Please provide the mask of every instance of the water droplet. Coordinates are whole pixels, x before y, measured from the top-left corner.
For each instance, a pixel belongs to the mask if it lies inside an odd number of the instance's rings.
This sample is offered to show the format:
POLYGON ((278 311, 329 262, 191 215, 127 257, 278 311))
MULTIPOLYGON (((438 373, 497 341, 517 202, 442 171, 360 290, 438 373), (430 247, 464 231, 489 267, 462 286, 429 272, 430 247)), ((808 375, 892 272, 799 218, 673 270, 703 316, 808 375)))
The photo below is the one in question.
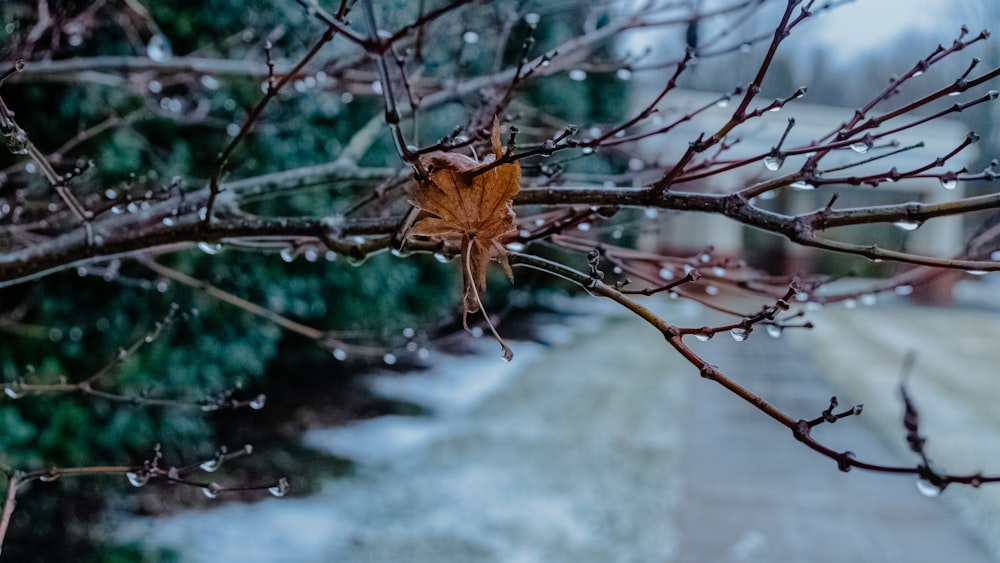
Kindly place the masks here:
POLYGON ((892 224, 900 230, 909 232, 914 231, 919 228, 921 224, 917 222, 909 221, 899 221, 892 224))
POLYGON ((39 476, 39 480, 42 482, 52 482, 60 478, 60 474, 53 471, 39 476))
POLYGON ((280 498, 286 495, 290 487, 288 482, 286 478, 281 477, 276 485, 268 488, 268 491, 272 496, 280 498))
POLYGON ((727 275, 727 273, 726 269, 718 266, 716 266, 712 268, 712 274, 718 277, 723 277, 727 275))
POLYGON ((417 351, 417 355, 420 359, 424 360, 428 359, 430 355, 430 351, 426 348, 419 348, 417 351))
POLYGON ((280 250, 279 254, 282 260, 287 263, 291 263, 295 260, 297 253, 297 249, 293 246, 286 246, 280 250))
POLYGON ((653 219, 657 218, 659 214, 659 210, 655 208, 647 208, 643 211, 646 218, 653 219))
POLYGON ((701 333, 697 333, 693 335, 698 341, 705 342, 709 341, 714 335, 710 333, 706 334, 701 333))
POLYGON ((739 47, 739 51, 742 53, 747 53, 751 52, 752 48, 752 47, 751 43, 747 42, 746 43, 742 43, 739 47))
POLYGON ((442 263, 447 263, 451 261, 453 257, 443 254, 439 253, 434 253, 434 258, 437 262, 442 263))
POLYGON ((667 268, 661 268, 658 273, 661 278, 665 280, 670 280, 674 278, 674 274, 673 271, 667 268))
POLYGON ((720 108, 724 108, 728 107, 730 102, 728 98, 723 98, 716 102, 716 106, 720 108))
POLYGON ((236 137, 239 133, 241 129, 240 125, 236 123, 227 124, 225 129, 228 136, 232 137, 236 137))
POLYGON ((201 241, 197 243, 197 247, 206 254, 213 255, 217 254, 221 251, 222 247, 221 243, 214 243, 205 241, 201 241))
POLYGON ((412 327, 407 327, 402 330, 403 337, 408 338, 413 338, 415 335, 415 331, 412 327))
POLYGON ((164 226, 171 227, 176 225, 176 221, 174 218, 170 217, 165 217, 162 219, 162 223, 164 226))
POLYGON ((568 72, 568 76, 571 80, 576 81, 581 81, 585 80, 587 76, 586 72, 580 69, 574 69, 568 72))
POLYGON ((855 299, 851 298, 852 299, 847 299, 843 301, 843 306, 847 309, 852 309, 856 308, 857 305, 857 301, 855 299))
POLYGON ((501 357, 504 362, 511 362, 514 355, 512 350, 505 344, 501 343, 501 357))
POLYGON ((137 472, 127 472, 126 477, 129 483, 134 487, 138 488, 143 486, 149 481, 150 475, 147 471, 139 471, 137 472))
POLYGON ((936 485, 925 479, 920 478, 916 482, 916 486, 919 492, 924 496, 930 498, 934 498, 939 497, 943 490, 940 486, 936 485))
POLYGON ((876 304, 877 298, 875 294, 868 293, 861 295, 859 299, 861 304, 867 306, 871 306, 876 304))
POLYGON ((868 142, 863 141, 857 142, 850 145, 850 149, 855 152, 859 154, 863 154, 869 151, 872 145, 868 142))
POLYGON ((783 163, 783 158, 778 156, 769 155, 764 157, 763 162, 765 168, 771 171, 776 171, 780 169, 783 163))
POLYGON ((209 472, 214 472, 218 470, 222 466, 223 462, 223 458, 221 455, 217 455, 216 457, 211 460, 205 461, 198 466, 204 471, 209 472))
POLYGON ((577 225, 577 229, 583 232, 586 232, 590 230, 591 226, 589 223, 579 223, 581 224, 577 225))
POLYGON ((11 399, 19 399, 22 395, 20 392, 10 385, 4 387, 4 392, 7 397, 11 399))
POLYGON ((216 90, 219 88, 220 84, 218 80, 212 76, 208 75, 202 75, 199 80, 199 81, 203 87, 209 90, 216 90))
POLYGON ((382 85, 380 81, 375 81, 371 83, 371 87, 374 94, 379 95, 383 94, 383 89, 382 85))
POLYGON ((474 44, 478 43, 479 39, 479 35, 474 31, 466 31, 463 35, 463 41, 467 44, 474 44))
POLYGON ((339 361, 344 361, 347 357, 346 351, 340 348, 335 348, 332 353, 333 357, 339 361))
POLYGON ((630 158, 628 162, 628 166, 629 170, 636 171, 641 171, 645 168, 646 164, 642 159, 636 158, 630 158))
POLYGON ((249 408, 255 410, 259 410, 263 409, 266 403, 266 395, 260 394, 248 403, 249 408))
POLYGON ((803 181, 797 181, 790 184, 791 188, 798 191, 805 191, 812 190, 816 189, 816 186, 810 183, 803 181))
POLYGON ((540 20, 540 15, 534 12, 530 12, 524 15, 524 22, 530 26, 534 26, 538 24, 540 20))
POLYGON ((516 252, 522 252, 525 248, 525 244, 518 242, 513 242, 506 244, 506 249, 516 252))
POLYGON ((894 289, 895 294, 901 296, 907 296, 913 293, 914 289, 912 285, 901 285, 894 289))
POLYGON ((594 148, 589 146, 586 146, 581 149, 582 154, 588 155, 594 153, 595 149, 594 148))
POLYGON ((221 489, 221 486, 214 482, 212 482, 207 486, 202 488, 203 495, 210 499, 214 499, 218 497, 221 489))
POLYGON ((207 220, 208 216, 208 208, 206 207, 201 207, 198 211, 198 215, 199 219, 203 221, 207 220))
POLYGON ((781 327, 777 325, 767 325, 766 330, 768 335, 772 338, 776 339, 781 337, 783 331, 781 327))
POLYGON ((632 77, 632 72, 628 69, 623 68, 616 71, 616 77, 621 80, 626 81, 630 80, 632 77))
POLYGON ((393 365, 397 362, 397 358, 394 354, 390 353, 386 353, 383 357, 383 362, 387 365, 393 365))
POLYGON ((719 289, 715 286, 709 286, 705 287, 705 289, 706 294, 714 296, 719 294, 719 289))
POLYGON ((988 274, 989 273, 988 271, 980 270, 966 270, 967 275, 978 276, 984 276, 988 274))
POLYGON ((748 338, 750 331, 749 329, 745 329, 741 327, 730 329, 730 333, 733 339, 738 342, 743 342, 748 338))
POLYGON ((158 62, 164 62, 172 57, 172 47, 167 37, 160 33, 152 35, 147 45, 146 52, 148 57, 152 60, 158 62))
POLYGON ((942 188, 946 190, 953 190, 957 188, 958 184, 957 179, 951 178, 942 178, 941 181, 942 188))

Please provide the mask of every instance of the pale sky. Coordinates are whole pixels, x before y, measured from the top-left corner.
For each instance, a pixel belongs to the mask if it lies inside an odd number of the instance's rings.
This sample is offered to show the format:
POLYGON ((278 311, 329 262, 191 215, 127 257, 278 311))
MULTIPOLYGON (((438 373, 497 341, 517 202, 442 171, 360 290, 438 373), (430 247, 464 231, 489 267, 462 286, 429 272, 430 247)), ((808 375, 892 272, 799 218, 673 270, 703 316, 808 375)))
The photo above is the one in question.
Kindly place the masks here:
MULTIPOLYGON (((974 13, 986 14, 990 3, 1000 4, 1000 0, 854 0, 827 11, 820 11, 794 31, 783 47, 785 53, 796 52, 809 53, 817 46, 824 47, 834 63, 844 63, 856 56, 875 51, 909 33, 917 31, 923 34, 930 33, 937 42, 950 43, 957 35, 964 17, 971 18, 974 13)), ((672 59, 676 54, 677 41, 660 42, 663 35, 680 35, 685 32, 682 26, 665 30, 652 29, 632 33, 623 46, 630 52, 641 52, 648 46, 654 49, 653 59, 672 59), (665 45, 663 53, 657 45, 665 45)), ((784 2, 772 2, 765 5, 752 25, 742 30, 759 33, 772 29, 784 6, 784 2)), ((966 21, 971 32, 976 33, 985 27, 1000 35, 1000 22, 966 21)), ((706 10, 733 4, 732 0, 701 0, 701 9, 706 10)), ((682 16, 691 9, 679 3, 674 17, 682 16)), ((624 0, 627 4, 636 7, 646 4, 644 0, 624 0)), ((726 19, 716 21, 717 25, 729 25, 726 19)))
MULTIPOLYGON (((830 55, 838 62, 844 62, 858 55, 873 51, 911 31, 931 32, 940 36, 940 41, 949 41, 956 37, 961 24, 959 16, 953 13, 956 5, 966 4, 961 0, 854 0, 854 2, 841 6, 809 23, 801 39, 828 47, 830 55)), ((967 24, 971 32, 977 32, 985 26, 995 33, 1000 33, 1000 22, 971 22, 967 24)), ((974 0, 978 2, 1000 2, 1000 0, 974 0)))

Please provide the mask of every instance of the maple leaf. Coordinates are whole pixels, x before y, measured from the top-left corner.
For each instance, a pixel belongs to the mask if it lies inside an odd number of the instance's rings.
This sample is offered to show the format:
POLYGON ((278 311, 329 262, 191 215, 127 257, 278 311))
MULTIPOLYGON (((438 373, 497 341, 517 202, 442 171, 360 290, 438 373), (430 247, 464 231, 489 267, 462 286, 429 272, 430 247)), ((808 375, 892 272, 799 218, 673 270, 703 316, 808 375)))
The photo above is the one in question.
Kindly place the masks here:
POLYGON ((488 325, 502 347, 504 360, 510 360, 513 354, 498 333, 484 310, 481 297, 486 288, 486 269, 491 259, 495 259, 502 265, 509 277, 513 278, 503 241, 516 232, 512 200, 520 189, 520 165, 517 161, 490 166, 503 156, 498 120, 494 119, 491 140, 493 152, 481 161, 460 153, 450 152, 435 152, 422 158, 421 162, 427 171, 427 178, 414 189, 410 203, 424 212, 409 230, 409 234, 443 238, 461 237, 464 289, 464 315, 482 310, 488 325))

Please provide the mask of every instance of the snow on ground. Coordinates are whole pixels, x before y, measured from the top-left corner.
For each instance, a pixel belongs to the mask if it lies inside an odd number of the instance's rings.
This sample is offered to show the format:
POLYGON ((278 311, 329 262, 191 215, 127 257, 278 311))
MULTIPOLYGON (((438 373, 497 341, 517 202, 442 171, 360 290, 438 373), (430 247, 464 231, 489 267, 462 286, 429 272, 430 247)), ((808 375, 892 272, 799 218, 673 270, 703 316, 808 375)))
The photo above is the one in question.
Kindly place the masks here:
POLYGON ((560 327, 543 329, 543 336, 559 344, 543 353, 542 345, 514 341, 515 361, 507 365, 495 356, 495 343, 484 338, 479 356, 441 357, 432 369, 414 374, 372 376, 372 387, 377 393, 427 405, 435 414, 425 418, 391 416, 362 421, 338 428, 309 431, 303 438, 304 444, 358 460, 356 475, 327 483, 318 494, 302 499, 267 499, 251 504, 233 504, 161 518, 129 519, 122 524, 116 538, 178 549, 184 562, 356 561, 459 562, 637 561, 668 560, 675 546, 671 514, 679 490, 678 471, 682 385, 680 378, 663 377, 664 359, 672 356, 654 331, 642 331, 639 338, 614 330, 617 320, 573 315, 560 327), (622 358, 632 358, 626 373, 622 358))

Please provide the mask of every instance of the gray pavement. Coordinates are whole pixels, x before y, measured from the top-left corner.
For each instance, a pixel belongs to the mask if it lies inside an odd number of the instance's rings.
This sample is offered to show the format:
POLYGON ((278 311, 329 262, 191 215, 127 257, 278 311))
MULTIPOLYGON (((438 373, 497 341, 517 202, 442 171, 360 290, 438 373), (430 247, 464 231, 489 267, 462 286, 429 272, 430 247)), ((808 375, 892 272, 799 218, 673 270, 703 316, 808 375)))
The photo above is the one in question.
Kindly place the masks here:
MULTIPOLYGON (((496 344, 484 338, 482 357, 440 358, 433 368, 423 373, 372 377, 376 391, 427 405, 435 414, 430 418, 388 417, 307 433, 305 444, 358 458, 357 475, 333 481, 313 496, 223 506, 158 519, 129 517, 117 525, 117 538, 179 549, 181 562, 350 562, 465 563, 830 562, 986 562, 991 560, 944 499, 920 497, 911 479, 836 470, 834 464, 801 446, 786 431, 714 383, 702 379, 647 326, 634 316, 571 317, 564 322, 591 328, 563 331, 551 348, 515 342, 515 362, 505 365, 496 358, 496 344)), ((855 318, 817 314, 821 328, 809 337, 772 340, 760 330, 742 344, 721 335, 701 346, 705 356, 733 377, 796 416, 813 416, 824 409, 834 387, 849 396, 889 395, 885 404, 866 405, 865 416, 821 429, 831 445, 877 461, 898 460, 887 436, 898 436, 898 397, 890 387, 867 390, 846 384, 842 376, 865 377, 873 355, 891 363, 899 359, 885 351, 863 352, 881 333, 910 341, 898 333, 915 320, 896 313, 881 317, 869 309, 867 331, 850 330, 855 318)), ((670 303, 660 312, 672 320, 695 327, 705 322, 682 303, 670 303)), ((932 416, 926 386, 913 386, 932 416)), ((971 493, 983 497, 994 490, 986 488, 971 493)))
MULTIPOLYGON (((993 562, 979 541, 961 525, 951 506, 919 494, 912 479, 854 471, 842 474, 832 461, 821 457, 796 442, 788 432, 715 384, 698 381, 689 395, 690 409, 685 432, 684 469, 685 491, 677 510, 679 530, 679 558, 680 562, 807 562, 811 563, 870 562, 993 562)), ((800 347, 762 335, 742 343, 714 341, 701 348, 726 372, 787 412, 806 418, 818 415, 834 392, 815 359, 800 347)), ((817 431, 817 435, 873 461, 899 462, 862 419, 846 419, 817 431)))

